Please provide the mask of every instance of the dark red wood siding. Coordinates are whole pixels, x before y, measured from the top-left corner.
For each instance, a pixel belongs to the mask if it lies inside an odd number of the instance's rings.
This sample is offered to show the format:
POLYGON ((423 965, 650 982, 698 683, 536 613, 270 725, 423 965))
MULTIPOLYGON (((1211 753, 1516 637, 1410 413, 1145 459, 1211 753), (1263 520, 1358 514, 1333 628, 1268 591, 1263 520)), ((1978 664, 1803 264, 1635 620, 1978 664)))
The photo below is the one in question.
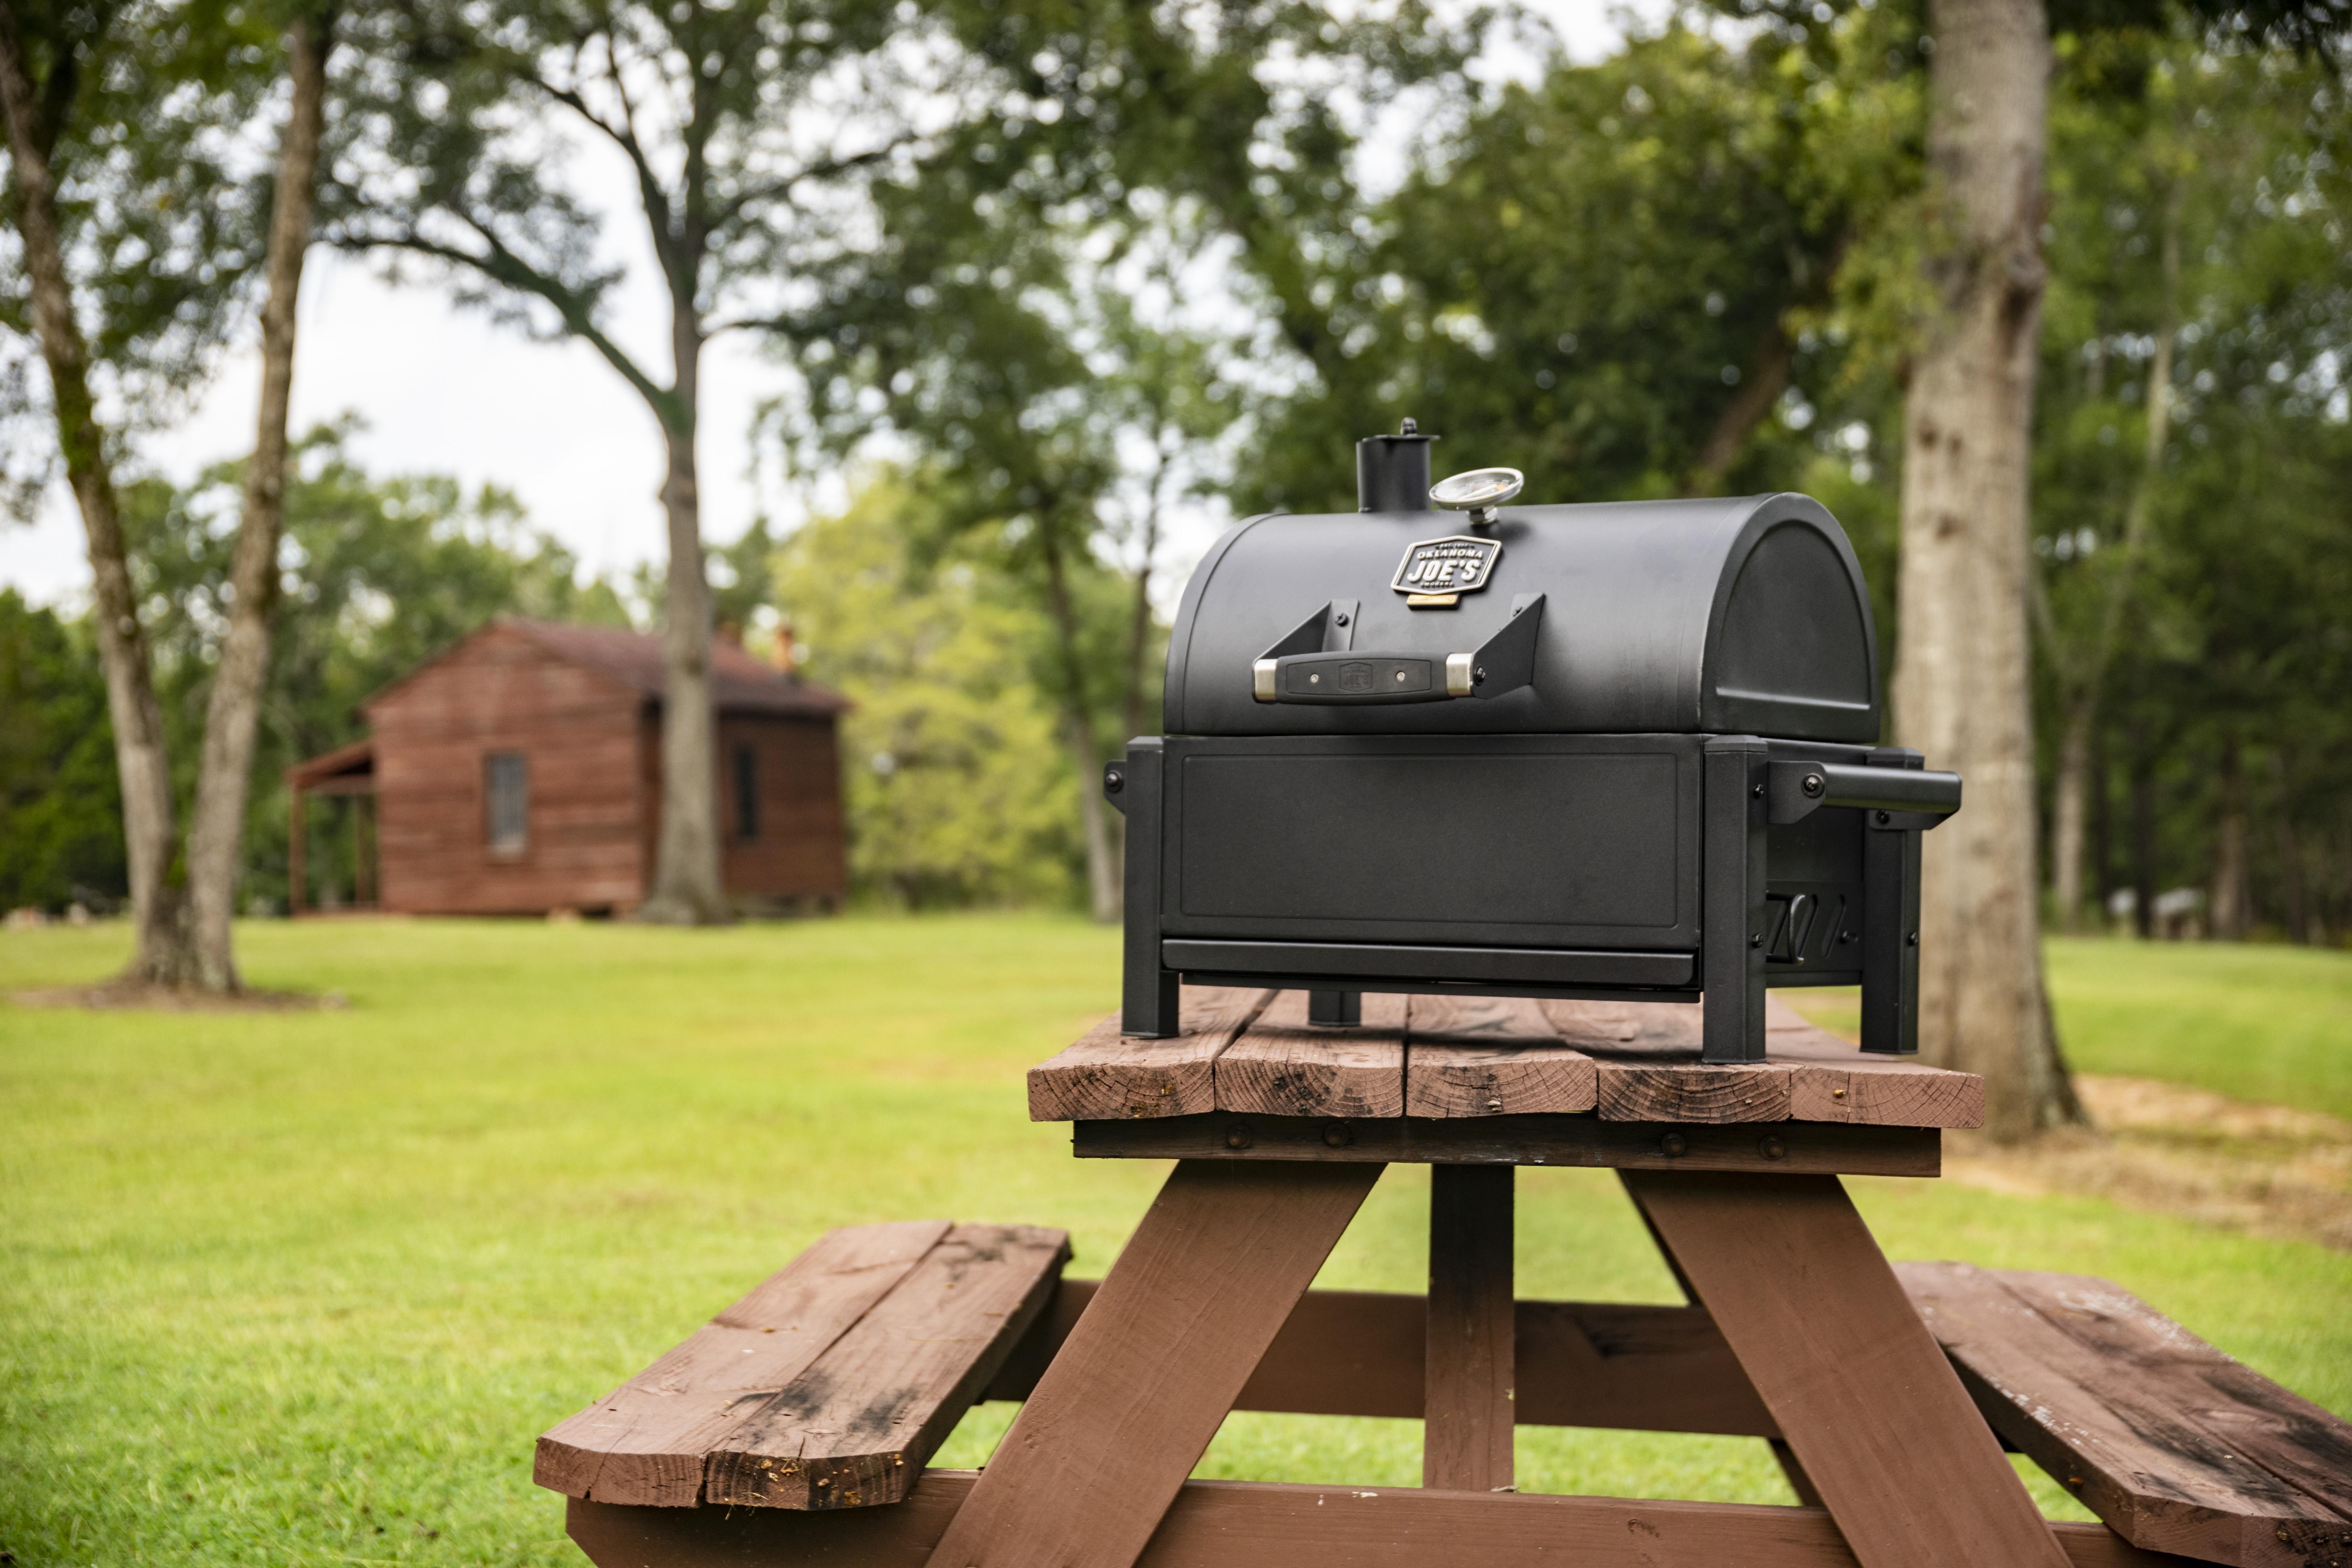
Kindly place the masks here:
POLYGON ((379 796, 382 907, 388 910, 421 913, 531 913, 557 908, 627 908, 642 899, 646 874, 637 829, 646 806, 636 769, 640 695, 602 675, 559 658, 520 632, 494 625, 371 704, 379 796), (528 845, 518 856, 494 856, 488 849, 485 775, 488 754, 518 750, 527 758, 529 787, 528 845))
MULTIPOLYGON (((731 713, 719 716, 716 773, 722 886, 727 894, 761 900, 839 899, 846 889, 845 839, 835 723, 831 717, 731 713), (755 752, 761 804, 758 837, 747 841, 738 834, 734 753, 746 745, 755 752)), ((652 867, 656 851, 661 786, 659 713, 649 710, 645 719, 637 766, 648 805, 642 835, 646 864, 652 867)))
POLYGON ((825 718, 722 714, 719 728, 723 885, 730 893, 777 898, 837 898, 845 890, 845 836, 835 722, 825 718), (743 747, 754 754, 760 801, 756 837, 740 837, 736 800, 736 754, 743 747))

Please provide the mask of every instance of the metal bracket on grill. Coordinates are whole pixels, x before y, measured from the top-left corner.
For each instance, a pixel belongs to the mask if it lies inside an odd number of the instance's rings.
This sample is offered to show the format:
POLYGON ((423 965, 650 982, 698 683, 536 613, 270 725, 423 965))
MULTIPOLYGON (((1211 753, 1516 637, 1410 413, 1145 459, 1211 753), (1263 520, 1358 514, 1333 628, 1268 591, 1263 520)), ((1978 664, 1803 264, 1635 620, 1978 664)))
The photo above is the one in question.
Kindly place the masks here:
POLYGON ((1823 806, 1861 808, 1891 817, 1900 816, 1904 828, 1930 829, 1961 807, 1961 778, 1955 773, 1804 761, 1774 761, 1769 768, 1769 821, 1779 826, 1800 821, 1823 806))
POLYGON ((1474 652, 1445 655, 1442 663, 1427 655, 1309 651, 1332 619, 1353 621, 1354 602, 1337 602, 1303 624, 1253 663, 1253 692, 1256 701, 1317 705, 1381 705, 1443 700, 1454 698, 1495 698, 1531 684, 1545 595, 1538 594, 1516 596, 1510 620, 1474 652))

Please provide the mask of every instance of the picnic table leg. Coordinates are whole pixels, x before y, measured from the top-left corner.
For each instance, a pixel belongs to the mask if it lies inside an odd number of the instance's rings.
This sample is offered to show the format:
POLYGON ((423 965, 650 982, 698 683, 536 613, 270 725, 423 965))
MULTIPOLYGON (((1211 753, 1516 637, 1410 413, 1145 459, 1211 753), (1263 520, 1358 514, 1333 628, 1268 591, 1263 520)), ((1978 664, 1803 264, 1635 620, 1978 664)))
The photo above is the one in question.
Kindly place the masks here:
POLYGON ((2067 1559, 1835 1176, 1623 1172, 1625 1184, 1721 1331, 1863 1568, 1913 1568, 1925 1563, 1977 1568, 2065 1568, 2067 1559))
POLYGON ((1380 1163, 1181 1161, 1027 1401, 929 1560, 935 1568, 1131 1568, 1241 1390, 1381 1173, 1380 1163))
POLYGON ((1513 1485, 1515 1415, 1514 1166, 1440 1165, 1431 1167, 1430 1262, 1426 1334, 1423 1487, 1493 1492, 1513 1485))

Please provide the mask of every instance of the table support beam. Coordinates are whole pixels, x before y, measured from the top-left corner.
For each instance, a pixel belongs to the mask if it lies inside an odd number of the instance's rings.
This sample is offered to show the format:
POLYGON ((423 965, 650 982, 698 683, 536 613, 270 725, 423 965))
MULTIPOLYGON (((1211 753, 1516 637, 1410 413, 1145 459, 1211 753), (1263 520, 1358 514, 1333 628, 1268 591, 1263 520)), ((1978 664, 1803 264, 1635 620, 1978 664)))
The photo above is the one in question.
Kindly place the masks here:
MULTIPOLYGON (((1854 1568, 1854 1560, 1826 1512, 1808 1508, 1580 1497, 1473 1494, 1417 1489, 1196 1481, 1185 1483, 1139 1560, 1139 1568, 1431 1568, 1437 1564, 1474 1564, 1484 1568, 1854 1568)), ((829 1568, 908 1568, 921 1562, 971 1500, 980 1479, 971 1472, 933 1469, 905 1501, 880 1508, 816 1511, 633 1507, 570 1500, 567 1532, 598 1568, 767 1568, 821 1563, 829 1568)), ((2053 1526, 2069 1568, 2186 1568, 2183 1559, 2139 1552, 2097 1523, 2053 1526)))
POLYGON ((1514 1166, 1432 1166, 1430 1267, 1424 1372, 1424 1488, 1492 1493, 1513 1486, 1515 1409, 1514 1166))
POLYGON ((933 1568, 1131 1568, 1265 1352, 1379 1177, 1379 1164, 1219 1163, 1181 1161, 1026 1403, 929 1560, 933 1568))
POLYGON ((2067 1559, 1835 1176, 1626 1173, 1623 1181, 1732 1348, 1863 1568, 1907 1568, 1928 1562, 1952 1568, 2063 1568, 2067 1559))

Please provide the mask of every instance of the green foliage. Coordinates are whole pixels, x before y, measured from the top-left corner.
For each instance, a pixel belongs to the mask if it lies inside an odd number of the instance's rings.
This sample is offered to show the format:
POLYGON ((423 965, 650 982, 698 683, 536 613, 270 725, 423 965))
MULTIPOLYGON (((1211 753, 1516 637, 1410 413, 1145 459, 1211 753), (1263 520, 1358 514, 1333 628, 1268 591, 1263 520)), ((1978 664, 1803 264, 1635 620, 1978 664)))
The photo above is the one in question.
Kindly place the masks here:
POLYGON ((1558 500, 1669 495, 1736 471, 1742 489, 1785 484, 1806 453, 1776 407, 1801 425, 1837 391, 1838 347, 1803 327, 1827 306, 1842 257, 1874 215, 1874 190, 1916 154, 1915 102, 1863 71, 1860 82, 1807 82, 1822 73, 1800 52, 1761 45, 1738 49, 1676 26, 1590 67, 1557 60, 1534 88, 1509 87, 1430 153, 1395 197, 1365 218, 1377 244, 1335 252, 1307 294, 1322 306, 1318 333, 1339 345, 1313 390, 1267 426, 1255 480, 1264 501, 1310 509, 1347 506, 1347 443, 1410 414, 1448 439, 1452 467, 1506 461, 1528 472, 1531 492, 1558 500))
POLYGON ((1053 710, 1034 678, 1034 663, 1048 635, 1038 616, 965 540, 929 553, 916 549, 929 500, 893 478, 867 486, 846 513, 808 522, 776 554, 774 582, 810 674, 856 700, 842 729, 853 881, 861 893, 911 908, 982 903, 1069 903, 1078 887, 1074 774, 1067 752, 1056 743, 1053 710))
MULTIPOLYGON (((112 418, 135 430, 170 419, 239 324, 266 248, 270 180, 242 142, 282 73, 279 29, 267 9, 211 0, 39 0, 9 7, 36 101, 33 137, 51 163, 76 317, 90 351, 95 388, 116 403, 112 418)), ((48 479, 58 437, 43 375, 36 375, 29 287, 15 218, 15 164, 0 157, 7 225, 0 229, 0 502, 26 516, 48 479)))
POLYGON ((2252 896, 2264 922, 2296 938, 2352 925, 2352 721, 2341 697, 2352 685, 2352 446, 2343 370, 2352 341, 2352 135, 2333 72, 2292 58, 2140 35, 2072 48, 2053 109, 2053 268, 2036 439, 2035 505, 2046 732, 2112 598, 2124 611, 2096 742, 2090 880, 2095 891, 2202 884, 2212 874, 2223 815, 2251 810, 2252 896), (2174 331, 2170 435, 2153 471, 2145 458, 2157 339, 2174 331), (2127 523, 2135 505, 2146 510, 2144 547, 2131 550, 2127 523))
MULTIPOLYGON (((973 918, 805 921, 685 933, 625 925, 466 921, 258 923, 237 933, 254 984, 347 994, 349 1010, 295 1014, 34 1012, 0 1005, 0 1542, 25 1564, 165 1563, 204 1568, 355 1560, 488 1568, 577 1563, 556 1499, 529 1483, 533 1436, 631 1375, 831 1226, 933 1215, 1068 1227, 1078 1277, 1100 1277, 1164 1174, 1156 1162, 1073 1161, 1064 1129, 1027 1121, 1020 1076, 1113 1005, 1118 937, 1076 920, 973 918)), ((1940 1182, 1856 1181, 1857 1199, 1888 1253, 2108 1276, 2257 1369, 2330 1408, 2352 1413, 2352 1258, 2316 1247, 2252 1239, 2094 1200, 2019 1198, 1940 1182)), ((1673 1300, 1674 1284, 1607 1172, 1527 1171, 1519 1180, 1520 1289, 1536 1299, 1673 1300)), ((1526 1489, 1792 1502, 1760 1441, 1531 1429, 1521 1436, 1526 1489)), ((1207 1473, 1276 1480, 1412 1483, 1419 1434, 1414 1423, 1257 1416, 1232 1421, 1203 1461, 1207 1473)), ((1406 1167, 1386 1175, 1322 1275, 1325 1287, 1417 1291, 1426 1286, 1426 1177, 1406 1167)), ((0 933, 0 993, 94 980, 120 965, 125 933, 103 929, 0 933)), ((1004 1416, 978 1410, 943 1458, 977 1463, 1004 1416)))
POLYGON ((117 778, 105 688, 89 637, 48 609, 28 605, 16 590, 0 590, 0 908, 39 907, 57 911, 75 900, 102 908, 127 884, 117 778))

